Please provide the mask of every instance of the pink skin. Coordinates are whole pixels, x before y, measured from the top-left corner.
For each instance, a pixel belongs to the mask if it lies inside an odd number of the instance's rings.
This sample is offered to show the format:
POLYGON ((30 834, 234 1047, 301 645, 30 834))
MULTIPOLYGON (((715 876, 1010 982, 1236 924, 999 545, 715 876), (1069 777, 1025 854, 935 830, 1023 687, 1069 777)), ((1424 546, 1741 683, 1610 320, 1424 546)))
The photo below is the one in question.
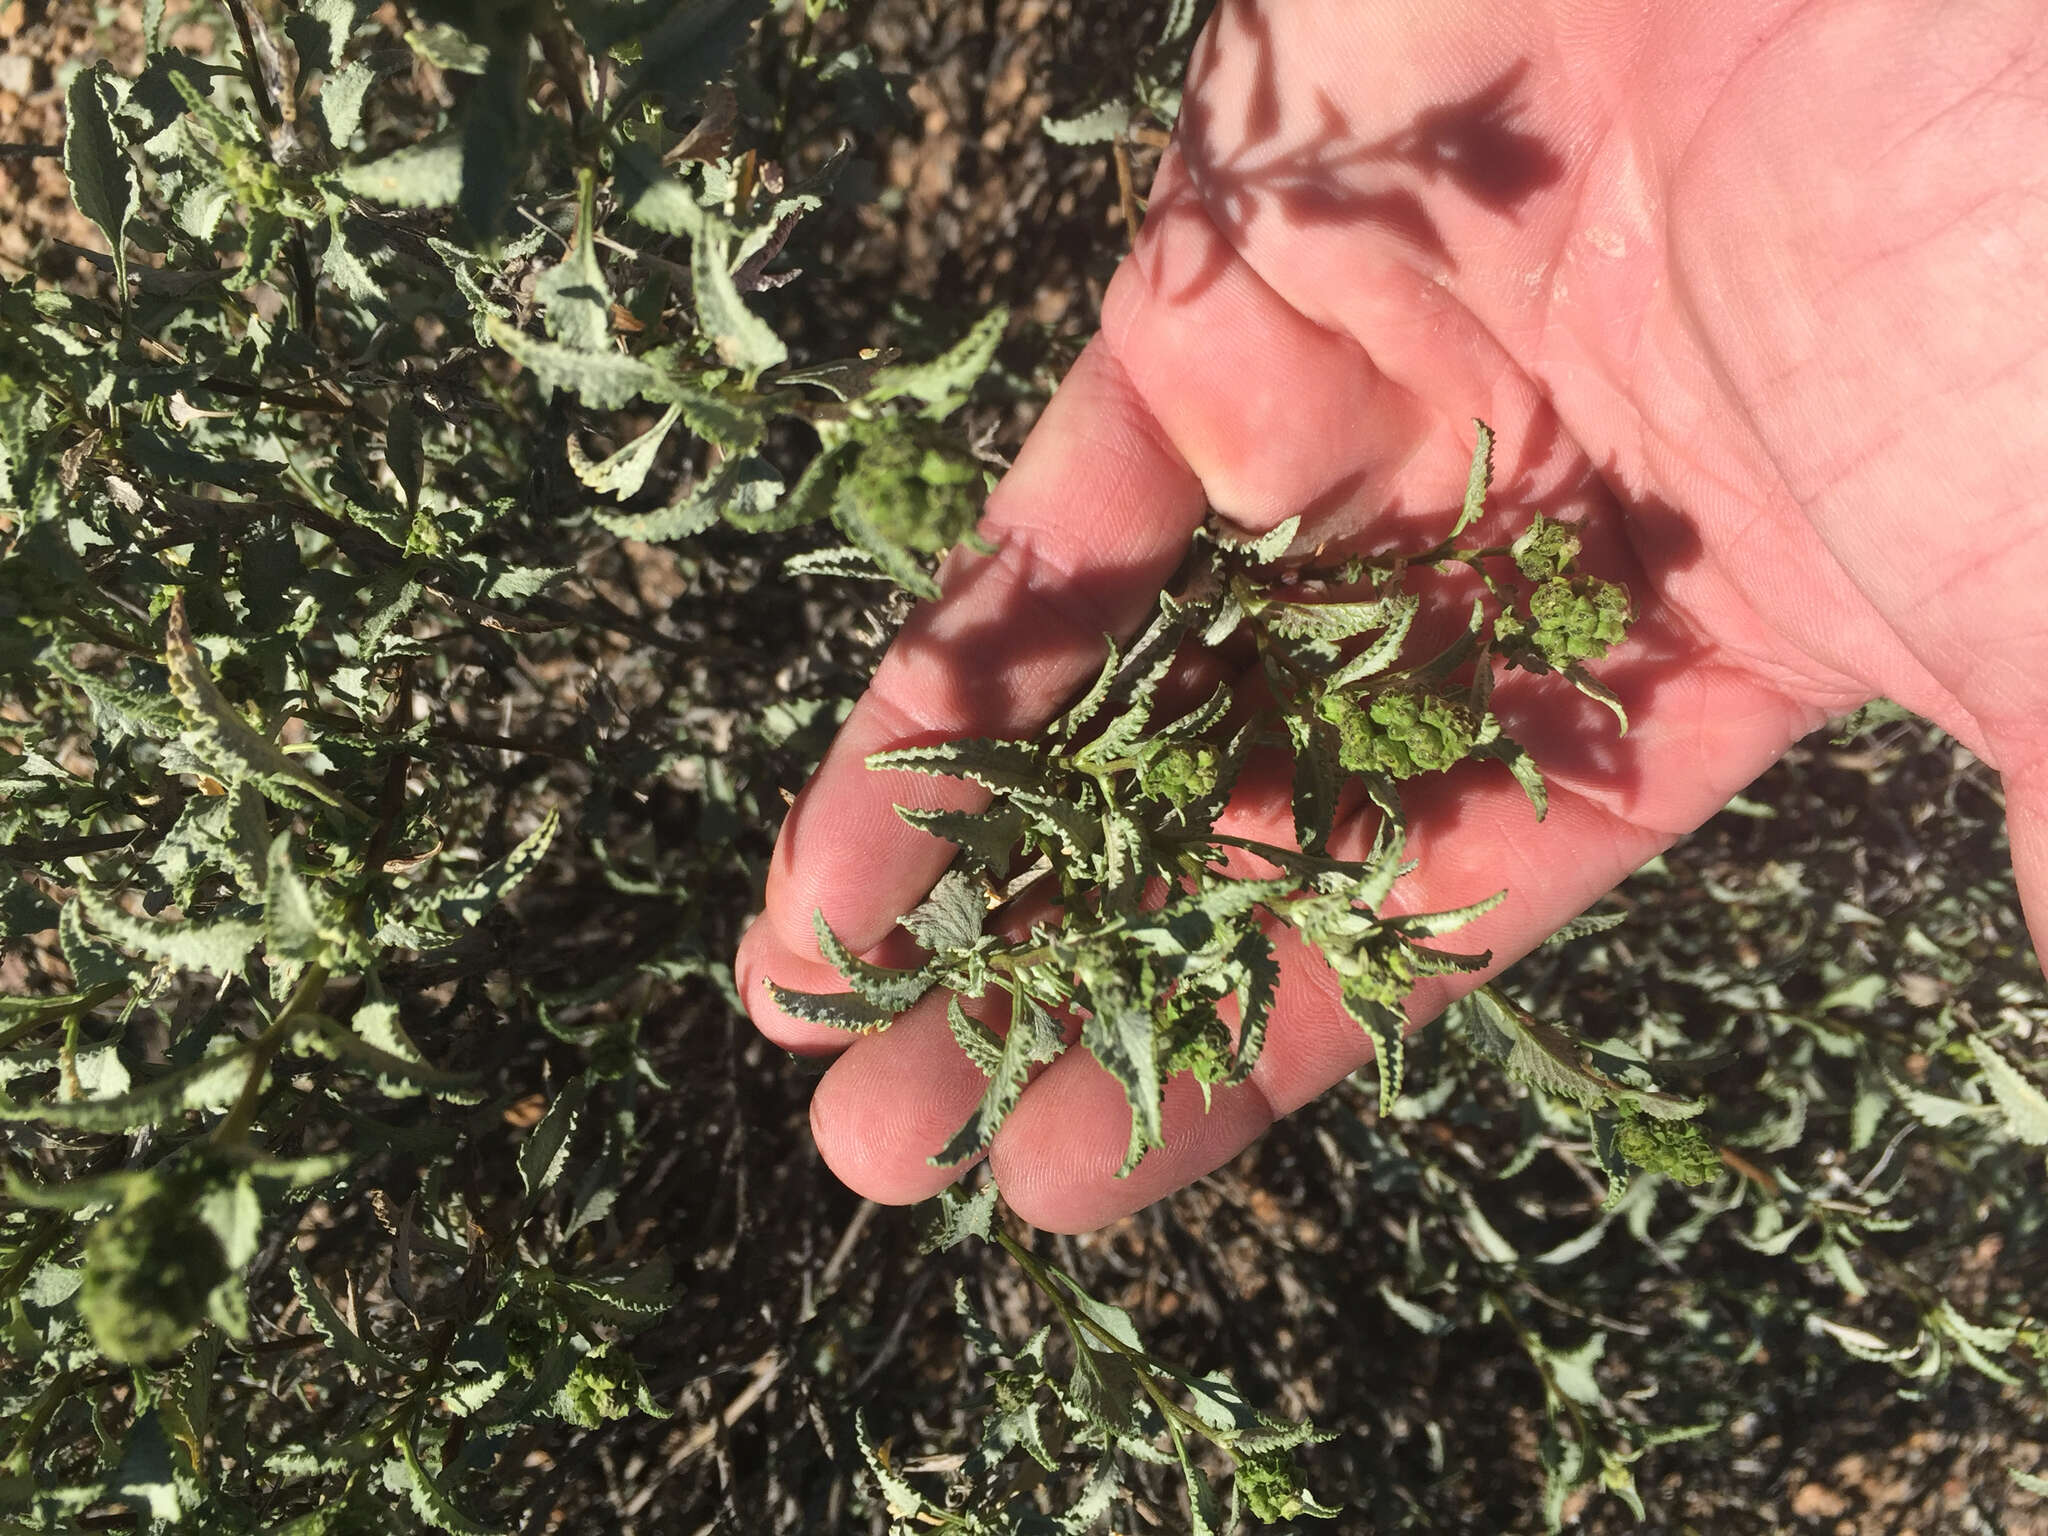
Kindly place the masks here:
MULTIPOLYGON (((892 802, 973 804, 964 786, 865 770, 869 751, 963 734, 1028 734, 1099 664, 1102 632, 1129 632, 1149 611, 1208 504, 1250 531, 1303 512, 1312 539, 1439 530, 1462 490, 1475 415, 1499 432, 1497 501, 1584 518, 1592 566, 1629 584, 1642 614, 1635 637, 1599 669, 1626 702, 1634 728, 1617 742, 1595 706, 1531 709, 1517 728, 1552 777, 1552 812, 1540 825, 1502 771, 1467 770, 1413 796, 1411 910, 1511 895, 1456 942, 1509 962, 1715 811, 1807 731, 1877 694, 1935 718, 2002 774, 2017 872, 2034 933, 2048 932, 2048 516, 2037 464, 2048 435, 2048 14, 2036 0, 1523 0, 1226 0, 1197 53, 1177 143, 1158 175, 1141 241, 1108 292, 1103 328, 1050 405, 982 523, 999 552, 948 560, 943 599, 916 612, 786 824, 737 975, 762 1031, 791 1050, 841 1053, 816 1090, 811 1120, 822 1155, 847 1185, 882 1202, 922 1199, 958 1175, 926 1165, 978 1098, 983 1081, 949 1037, 937 997, 859 1043, 780 1013, 762 983, 837 990, 811 936, 816 906, 857 949, 901 944, 893 925, 944 867, 948 848, 896 820, 892 802)), ((1168 1088, 1167 1145, 1115 1179, 1129 1121, 1120 1089, 1083 1053, 1068 1054, 1035 1079, 989 1153, 1008 1203, 1038 1227, 1075 1232, 1107 1223, 1202 1175, 1370 1057, 1319 962, 1293 948, 1267 1050, 1251 1079, 1204 1112, 1189 1081, 1168 1088)), ((1418 1024, 1454 995, 1436 983, 1410 1000, 1418 1024)), ((1250 795, 1232 816, 1272 828, 1276 807, 1250 795)))

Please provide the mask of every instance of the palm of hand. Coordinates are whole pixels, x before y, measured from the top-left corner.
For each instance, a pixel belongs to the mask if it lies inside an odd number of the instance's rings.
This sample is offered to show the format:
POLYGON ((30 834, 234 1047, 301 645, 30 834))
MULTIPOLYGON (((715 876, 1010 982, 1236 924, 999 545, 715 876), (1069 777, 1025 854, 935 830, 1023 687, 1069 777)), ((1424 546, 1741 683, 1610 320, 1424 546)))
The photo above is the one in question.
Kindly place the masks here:
MULTIPOLYGON (((954 563, 943 602, 912 621, 783 833, 764 915, 743 947, 738 974, 764 1031, 799 1050, 843 1044, 776 1012, 759 984, 831 985, 809 936, 815 906, 855 945, 879 945, 944 864, 945 850, 894 819, 892 801, 938 802, 946 787, 865 772, 866 753, 913 739, 1031 731, 1092 664, 1102 629, 1128 629, 1148 608, 1206 505, 1255 530, 1302 512, 1319 538, 1382 537, 1409 517, 1427 543, 1461 487, 1474 414, 1500 432, 1496 503, 1583 518, 1592 562, 1628 582, 1645 617, 1604 675, 1630 707, 1625 742, 1551 697, 1510 724, 1551 777, 1553 811, 1539 827, 1514 786, 1475 769, 1411 807, 1421 871, 1398 896, 1414 907, 1457 905, 1508 886, 1511 900, 1459 938, 1509 961, 1723 802, 1826 716, 1881 692, 1937 719, 2005 772, 2019 868, 2038 929, 2048 891, 2048 677, 2037 661, 2048 516, 2023 471, 2048 391, 2048 283, 2026 264, 2048 237, 2044 204, 1987 147, 2040 141, 2048 118, 2048 28, 2021 2, 1942 29, 1907 0, 1730 8, 1432 5, 1426 19, 1339 0, 1231 0, 1197 54, 1176 150, 1158 177, 1140 249, 1111 287, 1102 339, 1075 369, 990 509, 998 556, 954 563)), ((991 1152, 1007 1200, 1031 1221, 1058 1230, 1099 1225, 1201 1174, 1365 1059, 1319 965, 1295 953, 1258 1071, 1204 1115, 1189 1083, 1168 1090, 1168 1145, 1117 1181, 1128 1116, 1119 1087, 1082 1055, 1064 1057, 1033 1083, 991 1152)), ((982 1087, 931 1001, 836 1061, 813 1101, 819 1147, 847 1183, 882 1200, 917 1199, 950 1179, 923 1161, 956 1127, 982 1087)), ((1428 1018, 1451 994, 1424 988, 1410 1012, 1428 1018)), ((1275 809, 1248 802, 1233 812, 1256 826, 1275 809)))

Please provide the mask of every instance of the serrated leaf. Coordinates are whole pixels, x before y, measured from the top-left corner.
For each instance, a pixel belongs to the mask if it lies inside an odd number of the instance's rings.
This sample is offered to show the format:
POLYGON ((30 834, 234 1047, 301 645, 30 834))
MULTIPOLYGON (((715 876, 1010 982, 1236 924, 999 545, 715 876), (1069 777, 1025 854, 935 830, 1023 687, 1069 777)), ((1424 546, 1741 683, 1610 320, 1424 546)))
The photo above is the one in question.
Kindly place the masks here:
POLYGON ((407 1476, 406 1491, 414 1513, 429 1524, 451 1536, 499 1536, 495 1532, 469 1518, 442 1487, 420 1458, 412 1430, 408 1428, 398 1439, 407 1476))
POLYGON ((1289 638, 1339 642, 1381 627, 1390 617, 1392 605, 1385 600, 1317 603, 1277 603, 1265 610, 1264 623, 1275 633, 1289 638))
POLYGON ((452 208, 463 191, 463 145, 458 138, 445 138, 438 141, 407 147, 376 160, 346 166, 337 173, 337 180, 347 191, 371 200, 405 208, 452 208))
POLYGON ((1405 1068, 1406 1019, 1400 1012, 1371 997, 1347 980, 1340 989, 1340 997, 1346 1011, 1365 1031, 1372 1043, 1374 1062, 1379 1084, 1379 1114, 1389 1117, 1400 1094, 1405 1068))
POLYGON ((1981 1037, 1971 1036, 1968 1045, 1983 1072, 1985 1081, 2004 1116, 2008 1131, 2014 1139, 2028 1146, 2048 1146, 2048 1097, 1999 1052, 1981 1037))
POLYGON ((842 993, 812 993, 785 988, 771 979, 764 983, 777 1006, 794 1017, 859 1034, 874 1032, 893 1022, 896 1015, 892 1010, 880 1008, 850 991, 842 993))
POLYGON ((102 1132, 133 1132, 157 1126, 188 1110, 222 1110, 237 1099, 248 1076, 248 1065, 239 1052, 230 1052, 163 1075, 141 1088, 107 1099, 75 1099, 20 1105, 0 1094, 0 1121, 30 1121, 76 1130, 102 1132))
POLYGON ((1357 654, 1341 665, 1327 680, 1326 689, 1332 692, 1340 691, 1390 669, 1400 658, 1402 649, 1420 606, 1419 595, 1397 592, 1383 601, 1387 611, 1382 633, 1357 654))
POLYGON ((972 948, 981 936, 986 909, 980 884, 966 871, 952 868, 940 877, 925 900, 899 921, 924 949, 932 953, 972 948))
POLYGON ((497 907, 534 873, 545 860, 560 826, 560 810, 551 807, 538 826, 505 856, 470 879, 445 889, 434 899, 433 914, 444 931, 454 933, 473 927, 490 911, 497 907))
POLYGON ((1279 560, 1288 552, 1300 534, 1302 518, 1294 514, 1257 538, 1232 547, 1255 565, 1267 565, 1279 560))
POLYGON ((107 893, 80 886, 76 899, 83 914, 115 941, 146 956, 182 970, 203 971, 223 978, 235 976, 264 935, 259 922, 228 917, 170 922, 134 916, 122 909, 107 893))
POLYGON ((925 970, 900 970, 874 965, 853 954, 830 928, 822 909, 815 909, 813 925, 821 955, 833 966, 863 1000, 892 1014, 899 1014, 912 1006, 931 989, 933 982, 925 970))
POLYGON ((1079 1042, 1122 1087, 1131 1112, 1130 1136, 1117 1177, 1127 1176, 1147 1150, 1163 1143, 1161 1088, 1151 1009, 1128 996, 1114 976, 1083 971, 1087 989, 1084 1002, 1090 1011, 1082 1026, 1079 1042))
POLYGON ((1322 854, 1331 832, 1346 777, 1337 757, 1339 745, 1335 729, 1318 717, 1287 716, 1286 723, 1294 745, 1294 770, 1291 797, 1295 831, 1299 847, 1306 854, 1322 854))
POLYGON ((557 342, 586 352, 606 349, 610 340, 612 297, 594 246, 595 176, 587 168, 579 173, 578 217, 566 256, 537 280, 533 291, 543 307, 543 317, 548 333, 557 342))
POLYGON ((1612 930, 1628 920, 1627 912, 1584 913, 1559 927, 1544 943, 1544 947, 1562 946, 1580 938, 1612 930))
POLYGON ((97 226, 108 241, 123 302, 127 291, 126 227, 137 208, 138 188, 134 173, 112 127, 116 102, 104 62, 77 70, 67 88, 63 164, 77 210, 97 226))
POLYGON ((872 1439, 866 1424, 864 1409, 857 1409, 855 1417, 856 1443, 891 1515, 901 1521, 910 1521, 926 1514, 930 1506, 921 1494, 888 1464, 886 1443, 878 1446, 872 1439))
POLYGON ((1379 1283, 1378 1294, 1396 1316, 1409 1326, 1429 1337, 1442 1336, 1450 1331, 1452 1325, 1442 1315, 1404 1296, 1384 1280, 1379 1283))
POLYGON ((375 78, 375 70, 366 60, 356 60, 329 75, 321 87, 318 104, 331 143, 338 149, 347 149, 360 126, 364 99, 375 78))
POLYGON ((746 380, 787 360, 787 348, 772 328, 748 307, 737 290, 730 268, 732 228, 721 221, 709 220, 693 241, 690 265, 698 330, 711 342, 722 361, 741 370, 746 380))
POLYGON ((620 409, 642 395, 659 398, 666 376, 649 361, 612 351, 585 351, 524 334, 508 322, 494 317, 488 324, 489 339, 534 375, 542 388, 569 392, 597 411, 620 409))
POLYGON ((165 659, 173 691, 185 715, 187 747, 224 783, 248 783, 278 797, 303 804, 307 799, 341 810, 361 821, 369 819, 318 781, 271 740, 254 731, 221 693, 191 635, 181 591, 173 593, 166 620, 165 659))
POLYGON ((1484 422, 1475 419, 1476 442, 1462 508, 1449 536, 1454 540, 1483 516, 1487 494, 1491 486, 1493 473, 1492 456, 1495 440, 1494 433, 1484 422))
POLYGON ((567 458, 578 480, 589 489, 624 501, 638 494, 655 462, 660 447, 682 415, 682 406, 672 403, 653 426, 601 461, 590 461, 573 435, 567 440, 567 458))
POLYGON ((970 780, 994 791, 1041 789, 1045 782, 1045 770, 1040 749, 1031 743, 985 738, 963 738, 937 744, 891 749, 869 755, 866 766, 875 771, 902 771, 970 780))
POLYGON ((744 531, 762 533, 785 532, 829 517, 841 474, 851 450, 842 444, 816 454, 787 493, 759 510, 730 503, 722 509, 727 522, 744 531))
POLYGON ((926 403, 932 416, 943 416, 965 401, 974 386, 988 370, 1007 326, 1010 311, 1000 305, 978 320, 958 343, 936 358, 924 363, 889 365, 876 371, 865 398, 879 402, 906 395, 926 403))
POLYGON ((1616 717, 1620 731, 1624 734, 1628 731, 1628 718, 1625 707, 1617 696, 1579 663, 1575 662, 1564 668, 1562 674, 1583 694, 1608 708, 1616 717))
POLYGON ((1111 141, 1129 128, 1133 113, 1132 104, 1123 100, 1112 100, 1073 117, 1065 118, 1043 117, 1040 124, 1041 131, 1056 142, 1070 146, 1078 146, 1111 141))
POLYGON ((930 1254, 954 1247, 970 1236, 991 1242, 998 1191, 993 1182, 986 1182, 972 1192, 958 1184, 952 1185, 919 1208, 921 1220, 919 1246, 922 1253, 930 1254))
POLYGON ((522 1144, 519 1153, 519 1170, 530 1203, 555 1185, 566 1167, 570 1146, 588 1091, 587 1079, 578 1076, 558 1093, 522 1144))
POLYGON ((1027 817, 1015 806, 999 806, 983 813, 896 806, 897 815, 908 824, 956 845, 965 859, 976 868, 999 871, 1007 867, 1011 853, 1026 828, 1027 817))
POLYGON ((1018 1103, 1033 1066, 1053 1060, 1064 1047, 1063 1035, 1055 1021, 1032 1001, 1018 993, 1014 1001, 1011 1025, 991 1062, 986 1049, 997 1042, 984 1025, 978 1037, 960 1025, 974 1026, 954 998, 949 1001, 949 1022, 953 1023, 955 1037, 965 1048, 970 1037, 980 1049, 969 1049, 969 1055, 991 1080, 971 1116, 946 1146, 930 1160, 934 1167, 948 1167, 984 1151, 998 1128, 1018 1103))

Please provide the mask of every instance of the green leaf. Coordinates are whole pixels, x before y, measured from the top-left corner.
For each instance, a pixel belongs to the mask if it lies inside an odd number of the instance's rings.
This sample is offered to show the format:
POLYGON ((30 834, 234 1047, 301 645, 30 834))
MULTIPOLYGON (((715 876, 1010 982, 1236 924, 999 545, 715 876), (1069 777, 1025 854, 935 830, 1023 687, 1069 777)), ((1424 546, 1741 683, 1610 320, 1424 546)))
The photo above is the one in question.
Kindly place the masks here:
POLYGON ((787 361, 787 348, 769 325, 747 307, 737 289, 729 266, 732 235, 732 227, 707 216, 707 224, 692 243, 691 271, 698 330, 710 340, 722 361, 741 370, 748 383, 762 371, 787 361))
POLYGON ((1386 625, 1399 604, 1393 600, 1317 603, 1277 603, 1267 609, 1264 622, 1274 633, 1290 638, 1338 642, 1386 625))
POLYGON ((1407 1020, 1401 1013, 1374 998, 1347 979, 1340 988, 1340 997, 1346 1011, 1365 1031, 1373 1045, 1374 1062, 1379 1084, 1379 1112, 1383 1117, 1392 1115, 1394 1104, 1400 1095, 1405 1066, 1407 1020))
POLYGON ((329 75, 321 87, 318 104, 331 144, 343 151, 348 147, 360 127, 365 96, 376 77, 375 69, 365 60, 356 60, 329 75))
POLYGON ((1456 539, 1484 515, 1487 494, 1491 486, 1493 473, 1492 454, 1495 440, 1493 431, 1483 422, 1475 419, 1476 444, 1468 476, 1468 482, 1461 511, 1451 531, 1450 538, 1456 539))
POLYGON ((923 948, 933 953, 972 948, 981 937, 986 911, 980 884, 964 870, 951 869, 941 876, 924 902, 900 919, 902 925, 923 948))
POLYGON ((1327 692, 1337 692, 1386 671, 1397 662, 1421 602, 1417 594, 1397 593, 1384 600, 1387 613, 1382 633, 1356 655, 1344 663, 1330 676, 1325 685, 1327 692))
POLYGON ((1378 1294, 1396 1316, 1409 1326, 1429 1337, 1442 1336, 1451 1330, 1451 1323, 1440 1314, 1402 1295, 1383 1279, 1378 1286, 1378 1294))
POLYGON ((900 1521, 911 1521, 927 1513, 929 1505, 920 1493, 888 1465, 888 1443, 877 1446, 873 1441, 866 1425, 864 1409, 857 1409, 855 1417, 856 1442, 891 1515, 900 1521))
POLYGON ((880 402, 906 395, 926 403, 933 418, 949 414, 966 400, 972 389, 989 368, 1008 323, 1009 310, 1000 306, 981 317, 960 341, 936 359, 920 364, 892 365, 877 370, 865 398, 880 402))
POLYGON ((494 318, 488 323, 489 339, 531 372, 542 389, 567 391, 595 410, 621 409, 640 396, 659 397, 666 379, 663 373, 646 360, 611 351, 586 351, 526 335, 506 321, 494 318))
POLYGON ((444 931, 454 933, 473 927, 490 911, 497 907, 534 873, 545 860, 560 826, 560 810, 551 807, 538 825, 505 856, 469 880, 447 889, 434 899, 434 916, 444 931))
POLYGON ((993 1228, 998 1192, 993 1182, 986 1182, 971 1192, 958 1183, 950 1186, 932 1200, 919 1207, 921 1220, 919 1244, 921 1253, 931 1254, 956 1246, 970 1237, 993 1242, 993 1228))
POLYGON ((223 1110, 238 1097, 248 1076, 248 1065, 239 1052, 229 1052, 165 1074, 141 1088, 111 1098, 58 1100, 21 1106, 0 1094, 0 1121, 28 1121, 75 1130, 102 1132, 133 1132, 159 1126, 185 1112, 223 1110))
POLYGON ((187 746, 216 776, 229 785, 248 783, 280 798, 304 805, 308 800, 339 809, 362 821, 369 819, 322 784, 272 741, 253 730, 221 693, 192 637, 181 591, 173 594, 166 621, 165 658, 172 690, 185 714, 187 746))
POLYGON ((407 208, 444 208, 453 206, 463 192, 463 146, 458 138, 448 138, 405 148, 377 160, 346 166, 337 173, 337 180, 347 191, 374 201, 407 208))
POLYGON ((567 1165, 570 1142, 574 1134, 588 1090, 587 1079, 578 1076, 559 1092, 520 1147, 519 1168, 529 1202, 535 1200, 558 1182, 567 1165))
POLYGON ((601 351, 610 343, 612 298, 594 245, 594 174, 587 168, 579 172, 578 217, 568 251, 562 261, 544 273, 535 285, 535 297, 540 301, 548 334, 559 343, 584 351, 601 351))
POLYGON ((794 1017, 859 1034, 874 1032, 893 1022, 896 1015, 893 1010, 878 1007, 852 992, 826 994, 798 991, 784 987, 770 979, 764 983, 777 1006, 794 1017))
POLYGON ((965 861, 975 868, 997 872, 1008 867, 1011 851, 1025 830, 1027 817, 1015 806, 999 806, 983 813, 898 806, 897 815, 908 824, 958 846, 965 861))
POLYGON ((265 935, 259 922, 226 917, 168 922, 130 915, 109 894, 81 885, 76 898, 83 914, 115 941, 150 958, 182 970, 207 972, 225 978, 237 975, 246 959, 265 935))
POLYGON ((112 127, 116 100, 106 64, 97 62, 74 73, 66 93, 66 121, 62 161, 78 211, 98 227, 108 242, 114 261, 118 287, 125 304, 127 288, 126 228, 138 205, 138 188, 134 173, 112 127))
POLYGON ((624 501, 639 493, 669 432, 682 417, 682 405, 672 403, 653 426, 601 461, 592 464, 572 434, 567 440, 567 457, 577 478, 589 489, 624 501))
POLYGON ((2009 1134, 2016 1140, 2028 1146, 2048 1146, 2048 1097, 1999 1052, 1981 1037, 1971 1036, 1968 1043, 1994 1099, 2004 1114, 2009 1134))
POLYGON ((949 1001, 949 1019, 955 1036, 990 1081, 970 1118, 941 1151, 929 1160, 937 1168, 964 1162, 986 1148, 997 1129, 1017 1104, 1033 1066, 1053 1060, 1063 1050, 1064 1038, 1056 1021, 1020 992, 1014 999, 1011 1025, 993 1062, 987 1059, 987 1047, 995 1043, 992 1033, 964 1014, 956 997, 949 1001))
POLYGON ((833 932, 821 909, 815 909, 813 924, 820 952, 862 999, 880 1009, 899 1014, 914 1005, 934 984, 925 970, 898 970, 871 964, 854 955, 833 932))
POLYGON ((456 1504, 421 1460, 412 1431, 409 1426, 399 1437, 405 1475, 405 1488, 414 1513, 433 1527, 454 1536, 499 1536, 495 1532, 469 1518, 456 1504))
POLYGON ((1086 986, 1085 1005, 1090 1011, 1081 1029, 1080 1042, 1123 1088, 1131 1113, 1130 1136, 1118 1176, 1127 1176, 1148 1149, 1163 1144, 1161 1083, 1150 1008, 1128 996, 1114 975, 1084 970, 1082 974, 1086 986))
POLYGON ((968 779, 994 791, 1030 790, 1045 786, 1045 772, 1041 749, 1032 743, 982 738, 963 738, 942 743, 885 750, 869 755, 866 766, 875 771, 905 771, 935 776, 968 779))
POLYGON ((841 443, 814 456, 788 494, 757 510, 735 502, 722 508, 726 521, 743 531, 761 533, 784 532, 816 522, 829 516, 841 475, 852 449, 841 443))
POLYGON ((1041 131, 1056 142, 1070 146, 1078 146, 1111 141, 1127 130, 1132 120, 1133 110, 1129 102, 1120 99, 1110 101, 1074 117, 1062 119, 1048 116, 1041 119, 1041 131))

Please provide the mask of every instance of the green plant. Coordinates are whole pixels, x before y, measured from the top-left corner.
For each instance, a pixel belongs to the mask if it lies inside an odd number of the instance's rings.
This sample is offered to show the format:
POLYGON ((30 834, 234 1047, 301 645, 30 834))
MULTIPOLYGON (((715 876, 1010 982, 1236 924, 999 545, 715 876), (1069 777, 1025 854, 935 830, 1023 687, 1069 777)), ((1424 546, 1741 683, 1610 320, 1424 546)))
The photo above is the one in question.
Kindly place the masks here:
POLYGON ((822 61, 763 21, 762 0, 642 5, 430 5, 394 20, 348 0, 268 13, 233 0, 234 53, 205 59, 162 44, 163 6, 146 7, 147 57, 132 79, 94 63, 70 77, 64 170, 110 251, 92 282, 0 288, 0 666, 7 678, 6 931, 26 984, 0 1002, 8 1202, 0 1226, 7 1377, 0 1524, 65 1530, 86 1519, 181 1530, 489 1529, 531 1496, 536 1435, 668 1410, 651 1395, 628 1345, 676 1296, 664 1258, 634 1248, 613 1214, 664 1078, 641 1031, 656 983, 718 991, 724 968, 700 900, 747 884, 776 750, 831 702, 778 697, 775 657, 721 636, 761 628, 793 589, 760 539, 829 522, 843 541, 791 562, 932 591, 927 558, 971 534, 988 474, 947 418, 987 367, 1005 325, 996 311, 936 359, 902 362, 847 338, 845 360, 802 369, 759 309, 800 221, 825 209, 849 156, 794 139, 801 102, 873 69, 857 51, 822 61), (595 967, 531 946, 528 914, 571 857, 628 916, 595 967), (661 796, 692 829, 662 856, 645 805, 661 796), (718 740, 737 714, 748 759, 718 740))

